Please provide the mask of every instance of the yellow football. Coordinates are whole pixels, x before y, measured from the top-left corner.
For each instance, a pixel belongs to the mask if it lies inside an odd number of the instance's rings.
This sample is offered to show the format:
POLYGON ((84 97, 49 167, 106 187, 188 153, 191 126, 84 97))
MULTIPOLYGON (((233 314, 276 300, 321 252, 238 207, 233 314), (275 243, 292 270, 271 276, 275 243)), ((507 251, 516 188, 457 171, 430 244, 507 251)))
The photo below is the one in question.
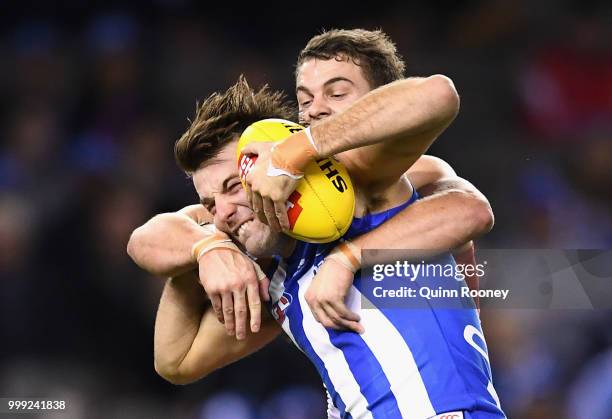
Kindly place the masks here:
MULTIPOLYGON (((348 230, 353 218, 355 203, 354 189, 347 171, 342 164, 333 158, 327 158, 309 163, 304 172, 304 176, 298 183, 296 189, 289 197, 287 203, 287 212, 290 228, 287 234, 299 240, 317 243, 323 243, 330 242, 339 238, 348 230)), ((237 145, 237 158, 240 176, 244 187, 244 179, 256 161, 257 155, 244 155, 241 151, 248 144, 254 142, 269 142, 281 141, 293 133, 305 129, 301 125, 282 119, 265 119, 251 124, 242 134, 237 145)))

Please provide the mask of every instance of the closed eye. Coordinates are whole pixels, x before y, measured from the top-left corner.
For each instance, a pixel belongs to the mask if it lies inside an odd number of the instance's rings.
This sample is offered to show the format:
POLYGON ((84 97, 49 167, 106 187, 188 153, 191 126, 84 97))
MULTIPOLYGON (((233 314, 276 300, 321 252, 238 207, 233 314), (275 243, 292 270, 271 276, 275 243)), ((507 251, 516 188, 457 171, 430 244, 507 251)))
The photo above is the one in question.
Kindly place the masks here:
POLYGON ((212 215, 216 214, 215 213, 215 206, 214 204, 212 205, 203 205, 206 210, 212 215))
POLYGON ((233 193, 240 191, 242 184, 241 186, 241 182, 236 182, 229 187, 229 191, 233 193))

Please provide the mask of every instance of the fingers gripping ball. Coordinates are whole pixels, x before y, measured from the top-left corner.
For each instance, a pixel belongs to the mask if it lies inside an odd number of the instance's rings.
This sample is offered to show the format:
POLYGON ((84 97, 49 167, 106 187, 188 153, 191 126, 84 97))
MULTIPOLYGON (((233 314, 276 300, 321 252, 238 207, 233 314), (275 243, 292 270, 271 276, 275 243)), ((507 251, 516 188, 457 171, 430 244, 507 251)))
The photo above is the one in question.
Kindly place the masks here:
MULTIPOLYGON (((355 203, 354 190, 348 173, 342 164, 333 158, 327 158, 310 162, 305 169, 303 178, 299 181, 295 191, 290 195, 287 204, 287 213, 290 226, 287 234, 299 240, 317 243, 323 243, 333 241, 341 237, 348 229, 352 221, 355 203)), ((244 131, 239 140, 237 150, 237 157, 241 181, 245 186, 245 178, 257 159, 257 155, 244 155, 241 151, 246 145, 255 142, 274 142, 283 140, 292 134, 305 128, 297 124, 283 119, 265 119, 252 124, 244 131)))

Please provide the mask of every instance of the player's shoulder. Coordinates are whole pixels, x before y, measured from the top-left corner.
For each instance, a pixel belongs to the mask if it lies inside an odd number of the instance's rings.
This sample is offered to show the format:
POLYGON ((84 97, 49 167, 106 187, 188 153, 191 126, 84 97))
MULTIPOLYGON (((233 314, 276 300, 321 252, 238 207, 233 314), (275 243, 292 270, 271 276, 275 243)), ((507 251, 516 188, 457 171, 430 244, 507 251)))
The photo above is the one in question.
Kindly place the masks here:
POLYGON ((442 159, 438 157, 430 155, 423 155, 408 169, 407 173, 424 170, 436 171, 444 174, 447 176, 455 176, 456 173, 449 163, 442 159))
POLYGON ((419 189, 424 186, 432 183, 444 178, 452 177, 456 177, 456 173, 450 165, 441 158, 429 155, 423 155, 411 166, 405 174, 405 176, 416 189, 419 189))

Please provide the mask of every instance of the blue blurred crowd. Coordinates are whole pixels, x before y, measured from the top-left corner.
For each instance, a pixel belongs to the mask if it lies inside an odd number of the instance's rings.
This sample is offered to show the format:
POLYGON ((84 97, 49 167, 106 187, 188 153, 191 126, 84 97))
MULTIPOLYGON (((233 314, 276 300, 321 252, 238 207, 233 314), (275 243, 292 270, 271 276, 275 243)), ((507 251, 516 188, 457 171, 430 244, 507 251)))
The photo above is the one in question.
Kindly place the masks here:
MULTIPOLYGON (((163 280, 142 273, 127 257, 125 249, 130 232, 154 214, 174 210, 196 201, 190 182, 173 163, 173 143, 185 129, 199 99, 229 86, 243 72, 253 87, 268 84, 293 96, 293 65, 300 48, 322 28, 345 27, 381 28, 394 39, 407 64, 408 75, 446 74, 454 80, 463 101, 459 117, 431 149, 488 196, 496 216, 496 227, 477 244, 482 248, 611 249, 612 239, 612 9, 606 2, 500 0, 456 2, 422 2, 421 6, 391 2, 375 11, 363 6, 330 6, 309 18, 269 7, 234 8, 230 5, 203 6, 187 0, 159 0, 125 7, 91 10, 83 3, 35 9, 14 6, 0 17, 0 51, 5 65, 0 66, 0 306, 0 397, 39 396, 68 400, 70 408, 65 417, 190 417, 208 419, 322 418, 326 403, 315 371, 300 353, 281 338, 256 355, 187 387, 171 386, 154 373, 152 356, 153 322, 163 280)), ((491 310, 482 312, 496 387, 510 418, 612 418, 612 314, 604 310, 491 310)))

